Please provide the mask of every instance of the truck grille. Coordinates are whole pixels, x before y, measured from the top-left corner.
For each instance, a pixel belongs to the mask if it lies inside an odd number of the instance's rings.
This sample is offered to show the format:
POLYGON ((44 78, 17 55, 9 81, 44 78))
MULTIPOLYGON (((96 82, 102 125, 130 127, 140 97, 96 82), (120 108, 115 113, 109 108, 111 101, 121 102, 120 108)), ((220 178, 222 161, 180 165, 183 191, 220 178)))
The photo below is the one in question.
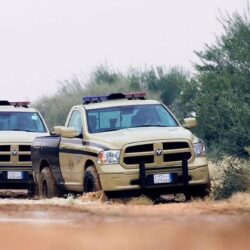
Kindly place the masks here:
POLYGON ((138 167, 140 163, 144 163, 148 167, 152 167, 181 166, 182 159, 191 160, 192 156, 191 146, 190 146, 189 142, 185 141, 164 141, 162 142, 155 142, 144 144, 128 146, 124 148, 122 153, 123 157, 122 160, 122 164, 125 168, 138 167))
POLYGON ((0 145, 0 152, 3 152, 10 151, 10 145, 0 145))
POLYGON ((139 156, 129 157, 125 157, 124 160, 125 164, 130 165, 136 164, 140 164, 142 162, 146 164, 147 163, 153 163, 154 161, 154 156, 150 156, 152 155, 148 156, 139 156))
POLYGON ((10 145, 0 145, 0 166, 18 166, 22 166, 22 163, 25 163, 27 165, 31 165, 31 145, 22 145, 12 144, 10 145))
POLYGON ((10 156, 8 155, 0 155, 0 163, 1 161, 4 162, 9 162, 10 160, 10 156))
POLYGON ((191 153, 189 152, 186 152, 184 153, 167 154, 164 154, 164 158, 163 158, 164 160, 162 161, 167 162, 178 161, 182 161, 184 159, 190 159, 191 155, 191 153))

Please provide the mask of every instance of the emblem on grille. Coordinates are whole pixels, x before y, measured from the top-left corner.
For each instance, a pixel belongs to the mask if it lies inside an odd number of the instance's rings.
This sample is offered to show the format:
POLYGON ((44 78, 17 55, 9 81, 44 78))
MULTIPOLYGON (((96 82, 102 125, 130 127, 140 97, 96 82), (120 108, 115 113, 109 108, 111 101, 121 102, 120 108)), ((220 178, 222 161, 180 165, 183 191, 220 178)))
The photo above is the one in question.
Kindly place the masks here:
POLYGON ((11 152, 12 156, 17 156, 18 152, 16 149, 12 149, 11 152))
POLYGON ((155 149, 155 152, 157 156, 160 156, 162 153, 162 149, 155 149))

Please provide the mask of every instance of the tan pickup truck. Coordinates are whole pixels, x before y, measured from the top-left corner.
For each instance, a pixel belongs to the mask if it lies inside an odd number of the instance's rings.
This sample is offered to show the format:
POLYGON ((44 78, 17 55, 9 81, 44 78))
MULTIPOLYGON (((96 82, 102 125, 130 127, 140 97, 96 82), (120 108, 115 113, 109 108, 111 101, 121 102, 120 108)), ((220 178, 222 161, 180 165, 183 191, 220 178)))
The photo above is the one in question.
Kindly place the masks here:
POLYGON ((158 101, 145 99, 145 93, 132 93, 124 94, 119 93, 106 96, 83 97, 83 104, 72 107, 64 127, 55 127, 55 135, 41 138, 36 138, 32 145, 32 161, 36 182, 39 187, 40 195, 51 197, 67 192, 89 192, 102 190, 110 194, 111 192, 132 191, 147 193, 158 196, 163 193, 184 193, 186 197, 195 196, 203 197, 209 193, 210 181, 205 146, 202 141, 190 132, 189 128, 196 126, 196 118, 186 118, 182 126, 167 107, 158 101))

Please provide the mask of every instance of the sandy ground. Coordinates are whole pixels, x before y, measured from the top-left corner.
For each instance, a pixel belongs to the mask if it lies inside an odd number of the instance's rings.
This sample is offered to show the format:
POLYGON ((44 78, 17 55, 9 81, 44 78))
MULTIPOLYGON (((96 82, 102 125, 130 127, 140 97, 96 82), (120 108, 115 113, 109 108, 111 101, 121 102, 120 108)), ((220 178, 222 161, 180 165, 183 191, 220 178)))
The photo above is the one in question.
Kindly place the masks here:
POLYGON ((48 200, 30 200, 24 197, 15 198, 0 198, 0 249, 7 250, 12 249, 24 250, 35 249, 40 250, 71 249, 75 250, 86 249, 193 249, 250 249, 250 194, 237 194, 229 200, 217 202, 213 201, 195 201, 187 203, 171 200, 163 204, 153 205, 146 199, 133 200, 126 204, 120 201, 105 201, 99 194, 83 196, 76 199, 71 197, 64 199, 55 198, 48 200))

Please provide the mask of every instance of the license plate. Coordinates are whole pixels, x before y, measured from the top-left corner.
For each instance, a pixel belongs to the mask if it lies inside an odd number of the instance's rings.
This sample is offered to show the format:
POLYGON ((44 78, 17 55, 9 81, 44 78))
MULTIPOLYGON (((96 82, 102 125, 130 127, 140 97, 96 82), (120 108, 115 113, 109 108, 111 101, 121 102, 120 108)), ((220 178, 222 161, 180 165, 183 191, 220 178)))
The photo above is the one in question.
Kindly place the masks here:
POLYGON ((23 179, 23 172, 13 171, 8 171, 7 174, 7 179, 15 180, 22 179, 23 179))
POLYGON ((172 174, 156 174, 153 176, 154 184, 168 183, 171 183, 173 181, 172 176, 172 174))

